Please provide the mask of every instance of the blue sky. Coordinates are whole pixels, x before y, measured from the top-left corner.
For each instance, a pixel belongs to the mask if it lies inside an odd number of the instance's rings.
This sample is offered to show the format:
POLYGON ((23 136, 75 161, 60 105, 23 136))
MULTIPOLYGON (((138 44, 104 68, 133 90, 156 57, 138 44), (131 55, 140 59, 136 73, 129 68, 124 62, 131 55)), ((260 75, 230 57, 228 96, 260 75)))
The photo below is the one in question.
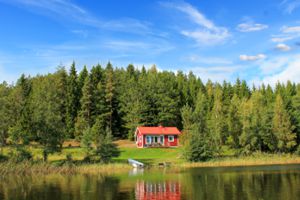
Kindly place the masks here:
POLYGON ((0 81, 14 82, 23 73, 33 75, 40 73, 54 72, 58 65, 63 65, 68 68, 73 60, 76 62, 78 70, 82 69, 83 65, 90 67, 98 63, 104 65, 110 60, 114 66, 125 67, 130 63, 140 67, 144 64, 147 68, 154 64, 161 70, 182 71, 187 72, 192 71, 204 81, 208 79, 215 81, 221 81, 225 80, 233 82, 237 77, 247 80, 250 84, 263 82, 273 84, 279 81, 284 82, 289 79, 300 83, 300 0, 247 0, 243 1, 231 0, 224 1, 220 0, 161 1, 139 0, 82 1, 76 0, 0 0, 0 81))

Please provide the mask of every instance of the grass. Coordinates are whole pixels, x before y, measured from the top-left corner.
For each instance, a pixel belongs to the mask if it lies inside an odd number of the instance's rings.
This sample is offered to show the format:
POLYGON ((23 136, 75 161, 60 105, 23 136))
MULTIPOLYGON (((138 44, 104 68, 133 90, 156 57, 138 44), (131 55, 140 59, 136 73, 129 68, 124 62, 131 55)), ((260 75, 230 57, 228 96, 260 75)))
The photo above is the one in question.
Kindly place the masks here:
POLYGON ((226 156, 217 158, 204 162, 193 163, 191 162, 184 162, 178 165, 181 167, 188 167, 186 168, 193 167, 223 167, 244 166, 249 166, 270 165, 291 164, 300 164, 300 156, 295 155, 291 154, 274 154, 262 153, 258 152, 248 156, 240 156, 236 157, 232 156, 226 156))
POLYGON ((114 160, 121 162, 126 162, 128 158, 130 158, 138 160, 147 164, 152 164, 150 165, 156 164, 162 162, 167 162, 176 163, 183 162, 183 161, 180 157, 180 148, 136 148, 120 147, 121 153, 119 157, 114 160))
POLYGON ((68 164, 57 166, 52 163, 42 162, 31 162, 27 161, 27 162, 18 163, 14 163, 10 162, 0 163, 0 177, 7 174, 22 175, 35 175, 58 174, 113 174, 125 172, 129 171, 132 167, 130 165, 117 163, 111 164, 79 164, 81 165, 68 164))
MULTIPOLYGON (((216 158, 206 162, 191 163, 186 161, 180 156, 181 148, 152 148, 138 149, 128 141, 118 141, 117 143, 121 152, 119 157, 113 159, 112 164, 83 164, 80 161, 85 157, 84 149, 77 146, 69 147, 69 145, 63 147, 62 152, 49 155, 47 163, 42 162, 42 149, 37 146, 29 146, 28 150, 32 153, 34 162, 26 162, 17 164, 8 162, 0 163, 0 175, 11 173, 24 174, 24 173, 41 174, 57 173, 66 174, 81 173, 85 174, 92 173, 100 173, 106 174, 129 171, 132 167, 127 164, 127 159, 130 158, 140 161, 150 166, 158 166, 158 163, 169 162, 173 168, 205 167, 219 167, 261 165, 284 164, 300 164, 300 156, 288 154, 278 154, 256 153, 250 156, 234 156, 236 151, 223 146, 222 151, 223 153, 221 157, 216 158), (71 154, 75 164, 62 164, 66 159, 66 154, 71 154)), ((13 149, 10 147, 5 147, 3 151, 6 156, 13 149)))

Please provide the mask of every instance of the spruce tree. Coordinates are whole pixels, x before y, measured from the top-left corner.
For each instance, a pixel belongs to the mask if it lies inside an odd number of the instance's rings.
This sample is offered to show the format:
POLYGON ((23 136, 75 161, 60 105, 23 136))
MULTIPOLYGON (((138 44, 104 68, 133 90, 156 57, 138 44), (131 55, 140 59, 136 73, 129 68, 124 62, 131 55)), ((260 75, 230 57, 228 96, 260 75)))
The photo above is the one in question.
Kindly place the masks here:
POLYGON ((296 144, 296 135, 293 131, 293 128, 290 121, 290 117, 287 111, 284 106, 283 100, 280 94, 277 94, 274 108, 273 127, 273 132, 277 139, 277 147, 278 151, 283 152, 290 152, 292 149, 296 144))
POLYGON ((226 140, 226 143, 232 147, 234 148, 238 148, 239 146, 239 139, 240 135, 242 132, 242 125, 239 112, 240 102, 240 100, 236 94, 235 93, 232 99, 231 98, 230 104, 228 110, 227 124, 228 128, 228 136, 226 140))
POLYGON ((66 117, 67 131, 68 135, 70 138, 74 138, 75 126, 76 119, 79 106, 79 95, 77 79, 77 73, 75 65, 75 62, 73 62, 71 66, 69 74, 67 84, 68 82, 67 89, 67 104, 66 113, 67 111, 66 117))
POLYGON ((210 112, 209 125, 209 130, 210 134, 214 141, 216 145, 220 148, 224 143, 226 139, 227 135, 227 129, 225 121, 225 117, 223 108, 222 91, 220 86, 218 86, 215 91, 213 107, 211 113, 210 112))
POLYGON ((89 77, 86 77, 85 83, 82 90, 82 97, 80 101, 81 107, 81 108, 78 114, 77 120, 75 126, 75 135, 78 139, 79 138, 83 135, 83 133, 86 129, 91 128, 92 124, 92 89, 91 82, 89 77))

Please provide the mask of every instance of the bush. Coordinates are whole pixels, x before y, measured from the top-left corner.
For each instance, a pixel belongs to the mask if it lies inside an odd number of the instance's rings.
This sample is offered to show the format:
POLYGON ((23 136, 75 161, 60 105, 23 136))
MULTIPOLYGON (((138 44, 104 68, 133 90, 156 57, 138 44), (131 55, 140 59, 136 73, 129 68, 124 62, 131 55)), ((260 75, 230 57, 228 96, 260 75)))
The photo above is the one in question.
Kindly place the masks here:
POLYGON ((107 163, 110 162, 113 157, 115 157, 119 156, 120 152, 116 145, 112 143, 112 135, 111 133, 107 128, 105 137, 101 137, 95 153, 96 153, 97 156, 99 156, 101 162, 107 163))
POLYGON ((297 150, 296 148, 295 154, 300 156, 300 145, 298 145, 297 150))
POLYGON ((0 154, 0 162, 3 162, 8 160, 8 158, 4 155, 0 154))
POLYGON ((214 154, 214 148, 204 137, 199 134, 195 133, 192 134, 192 135, 187 141, 184 147, 184 156, 186 160, 194 162, 205 161, 209 160, 209 159, 213 158, 214 154))
POLYGON ((32 159, 32 154, 28 151, 23 148, 17 148, 15 151, 11 152, 10 153, 10 157, 11 161, 18 163, 19 162, 27 161, 32 159))

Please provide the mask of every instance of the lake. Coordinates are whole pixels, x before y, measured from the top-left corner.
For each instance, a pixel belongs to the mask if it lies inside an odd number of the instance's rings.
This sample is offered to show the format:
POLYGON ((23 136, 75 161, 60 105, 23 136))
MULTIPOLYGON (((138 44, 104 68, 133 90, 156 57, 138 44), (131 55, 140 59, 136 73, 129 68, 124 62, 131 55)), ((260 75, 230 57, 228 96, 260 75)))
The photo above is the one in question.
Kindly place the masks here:
POLYGON ((111 176, 93 175, 68 175, 22 176, 9 176, 0 178, 0 199, 9 200, 58 200, 85 199, 89 200, 94 199, 112 200, 155 199, 167 200, 188 199, 214 199, 218 200, 223 199, 237 200, 244 199, 274 199, 290 200, 300 199, 300 165, 277 165, 275 166, 235 167, 197 168, 178 170, 171 170, 167 168, 151 170, 133 170, 128 173, 111 176))

